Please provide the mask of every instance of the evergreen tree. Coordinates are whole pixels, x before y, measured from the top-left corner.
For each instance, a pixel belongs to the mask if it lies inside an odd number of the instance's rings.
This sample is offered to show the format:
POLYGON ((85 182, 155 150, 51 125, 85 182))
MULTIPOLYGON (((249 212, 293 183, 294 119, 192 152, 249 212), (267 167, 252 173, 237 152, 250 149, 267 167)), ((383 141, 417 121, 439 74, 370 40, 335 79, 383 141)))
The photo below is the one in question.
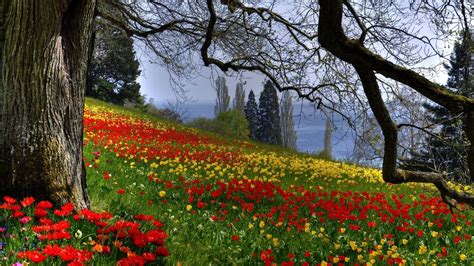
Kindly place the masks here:
MULTIPOLYGON (((439 131, 427 138, 428 143, 427 148, 421 151, 413 152, 410 159, 402 162, 405 169, 424 171, 434 170, 447 173, 449 179, 460 181, 472 182, 472 180, 468 180, 468 172, 466 159, 468 143, 463 128, 463 122, 466 116, 457 116, 450 113, 446 108, 437 105, 423 104, 424 108, 428 111, 429 115, 428 120, 433 123, 440 125, 439 131)), ((455 43, 450 59, 449 65, 444 66, 447 68, 449 77, 446 86, 453 90, 453 92, 470 97, 474 95, 473 77, 471 72, 474 68, 474 64, 472 58, 474 48, 472 38, 469 33, 465 32, 462 36, 461 40, 455 43)))
POLYGON ((243 87, 244 84, 242 82, 238 82, 236 86, 236 91, 234 100, 233 104, 233 108, 237 110, 242 114, 245 114, 245 91, 243 87))
POLYGON ((216 104, 214 110, 215 116, 217 117, 220 113, 227 112, 229 109, 230 95, 229 97, 228 89, 225 78, 220 76, 219 75, 216 81, 216 91, 217 95, 216 100, 216 104))
POLYGON ((293 108, 291 95, 289 91, 285 91, 282 96, 281 111, 281 128, 282 142, 283 146, 292 149, 296 149, 296 143, 297 137, 296 132, 294 128, 293 115, 293 108))
POLYGON ((98 20, 96 24, 96 28, 94 36, 94 46, 90 58, 86 86, 86 96, 97 98, 106 101, 121 105, 127 102, 142 105, 144 104, 144 100, 140 93, 140 84, 136 81, 140 74, 139 63, 135 56, 133 45, 133 40, 122 31, 98 20))
POLYGON ((261 94, 259 100, 258 118, 259 124, 257 132, 257 139, 263 142, 271 144, 282 145, 282 139, 280 123, 279 104, 276 90, 271 81, 267 81, 264 86, 264 89, 261 94))
POLYGON ((245 107, 245 115, 248 122, 249 128, 249 137, 252 139, 257 139, 258 123, 258 108, 253 90, 251 90, 248 96, 248 100, 245 107))
POLYGON ((474 36, 472 36, 470 32, 467 31, 462 33, 461 41, 456 42, 454 46, 453 51, 451 55, 449 65, 444 66, 448 69, 448 80, 446 86, 452 89, 457 93, 469 97, 474 97, 474 91, 473 87, 474 77, 474 36))

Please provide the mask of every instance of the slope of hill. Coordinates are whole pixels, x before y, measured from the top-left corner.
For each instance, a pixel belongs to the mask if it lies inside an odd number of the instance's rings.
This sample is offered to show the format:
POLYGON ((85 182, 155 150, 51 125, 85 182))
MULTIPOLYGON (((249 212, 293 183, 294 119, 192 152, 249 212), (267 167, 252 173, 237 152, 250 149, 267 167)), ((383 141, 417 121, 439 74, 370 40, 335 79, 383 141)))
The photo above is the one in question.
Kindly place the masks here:
POLYGON ((198 131, 156 120, 143 120, 140 115, 117 109, 109 111, 106 106, 90 102, 86 117, 86 155, 89 165, 89 185, 100 198, 93 201, 98 208, 126 214, 147 213, 160 218, 169 237, 165 243, 171 254, 167 261, 188 264, 217 264, 271 262, 345 263, 396 263, 405 262, 468 263, 472 258, 472 228, 470 220, 462 213, 451 215, 446 205, 428 187, 394 186, 383 183, 379 171, 341 163, 324 161, 308 156, 278 149, 270 151, 261 146, 244 142, 217 138, 198 131), (462 253, 470 258, 464 262, 462 253))
MULTIPOLYGON (((87 166, 88 186, 94 212, 85 210, 73 217, 67 207, 58 211, 62 216, 37 206, 27 210, 35 220, 25 225, 15 220, 11 226, 21 224, 28 233, 38 223, 45 227, 35 228, 39 235, 57 232, 68 232, 69 237, 37 240, 32 251, 20 253, 7 261, 35 261, 34 256, 44 256, 43 263, 50 265, 56 261, 73 262, 61 258, 67 244, 85 259, 76 263, 95 263, 99 265, 113 265, 121 259, 120 265, 141 265, 147 262, 180 265, 278 264, 287 265, 365 265, 408 264, 473 265, 473 214, 469 210, 452 212, 429 186, 405 185, 393 186, 382 182, 380 171, 337 162, 330 162, 278 148, 222 138, 93 100, 87 99, 85 115, 84 158, 87 166), (36 210, 46 210, 52 221, 37 222, 36 210), (71 222, 66 228, 52 228, 62 221, 71 222), (57 255, 49 250, 56 243, 57 255)), ((16 244, 8 250, 13 256, 22 246, 16 244)), ((12 203, 4 210, 9 216, 12 211, 12 203)))

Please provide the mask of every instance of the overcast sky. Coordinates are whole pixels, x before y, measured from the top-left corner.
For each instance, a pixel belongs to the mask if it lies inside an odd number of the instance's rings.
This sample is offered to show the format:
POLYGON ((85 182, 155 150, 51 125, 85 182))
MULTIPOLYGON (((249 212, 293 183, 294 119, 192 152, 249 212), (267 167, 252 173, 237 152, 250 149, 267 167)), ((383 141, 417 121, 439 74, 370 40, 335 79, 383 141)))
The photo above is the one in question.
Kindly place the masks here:
MULTIPOLYGON (((142 72, 138 80, 141 85, 141 93, 147 95, 147 98, 153 98, 155 102, 160 105, 166 104, 168 101, 175 102, 176 98, 170 83, 170 76, 166 69, 156 64, 151 64, 146 58, 142 57, 141 60, 141 70, 142 72)), ((187 91, 187 96, 197 103, 214 103, 216 95, 212 78, 216 79, 216 73, 212 74, 210 69, 206 67, 203 67, 200 76, 194 80, 187 82, 185 89, 187 91)), ((252 88, 257 97, 263 88, 264 77, 263 76, 251 73, 246 73, 237 77, 236 75, 232 76, 226 76, 227 85, 229 89, 229 94, 233 100, 234 97, 236 85, 238 81, 245 82, 244 88, 247 96, 252 88)), ((219 75, 225 75, 219 71, 219 75)))

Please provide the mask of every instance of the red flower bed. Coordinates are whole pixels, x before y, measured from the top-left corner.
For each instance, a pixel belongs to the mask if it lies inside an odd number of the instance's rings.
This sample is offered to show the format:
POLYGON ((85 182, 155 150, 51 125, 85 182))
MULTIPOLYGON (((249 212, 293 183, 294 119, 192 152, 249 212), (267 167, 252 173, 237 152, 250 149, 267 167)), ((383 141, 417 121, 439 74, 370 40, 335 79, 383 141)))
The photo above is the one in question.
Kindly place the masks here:
POLYGON ((69 203, 55 209, 49 201, 41 201, 35 205, 35 199, 31 197, 25 198, 18 204, 17 200, 6 196, 0 207, 3 211, 1 228, 0 233, 2 237, 1 247, 3 251, 8 252, 11 261, 16 260, 26 260, 33 263, 60 261, 72 265, 82 265, 104 257, 117 261, 119 265, 143 265, 149 262, 155 262, 161 257, 170 255, 163 245, 167 235, 162 229, 163 224, 150 215, 138 215, 132 220, 118 220, 111 214, 107 212, 97 213, 87 209, 75 211, 73 205, 69 203), (23 246, 22 251, 17 251, 19 246, 23 246), (19 236, 26 236, 24 239, 19 236))

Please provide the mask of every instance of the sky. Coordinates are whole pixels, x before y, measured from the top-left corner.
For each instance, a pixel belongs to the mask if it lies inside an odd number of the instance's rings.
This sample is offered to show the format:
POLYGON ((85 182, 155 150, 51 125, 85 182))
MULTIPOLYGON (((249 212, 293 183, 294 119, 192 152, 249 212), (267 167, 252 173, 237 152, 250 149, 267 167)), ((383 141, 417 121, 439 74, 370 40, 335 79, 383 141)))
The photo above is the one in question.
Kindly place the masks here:
MULTIPOLYGON (((155 103, 159 106, 164 106, 169 102, 173 103, 176 102, 176 96, 170 83, 170 78, 169 74, 165 68, 159 65, 150 63, 150 59, 143 55, 138 54, 141 64, 141 74, 138 80, 141 85, 141 93, 146 95, 148 99, 153 98, 155 103)), ((190 99, 186 103, 214 103, 216 95, 212 79, 217 73, 212 74, 210 68, 202 67, 200 76, 194 80, 187 83, 184 89, 188 91, 187 95, 190 99)), ((265 79, 263 75, 247 72, 240 75, 240 77, 236 76, 235 71, 233 76, 225 76, 229 90, 229 94, 233 100, 235 94, 235 90, 237 82, 241 81, 245 82, 244 88, 247 96, 252 88, 258 100, 259 93, 263 90, 263 83, 265 79)), ((447 79, 447 73, 441 66, 437 76, 433 79, 440 84, 445 84, 447 79)), ((222 72, 217 70, 220 75, 226 75, 222 72)), ((432 58, 430 63, 437 63, 432 58)))
MULTIPOLYGON (((176 102, 176 96, 170 83, 170 78, 169 74, 165 68, 149 62, 151 61, 144 56, 139 55, 141 63, 141 74, 138 80, 141 85, 141 93, 147 95, 147 98, 153 98, 155 103, 159 106, 163 106, 169 102, 176 102)), ((200 76, 194 80, 187 83, 184 89, 188 91, 186 96, 191 99, 186 102, 198 103, 210 103, 215 101, 216 95, 212 78, 217 76, 211 72, 210 68, 203 67, 200 72, 200 76)), ((264 76, 252 73, 245 73, 238 76, 234 74, 225 76, 224 72, 218 71, 219 75, 224 75, 229 89, 229 94, 233 100, 235 94, 236 84, 240 81, 244 82, 244 87, 247 96, 251 88, 257 96, 263 89, 264 76)))

